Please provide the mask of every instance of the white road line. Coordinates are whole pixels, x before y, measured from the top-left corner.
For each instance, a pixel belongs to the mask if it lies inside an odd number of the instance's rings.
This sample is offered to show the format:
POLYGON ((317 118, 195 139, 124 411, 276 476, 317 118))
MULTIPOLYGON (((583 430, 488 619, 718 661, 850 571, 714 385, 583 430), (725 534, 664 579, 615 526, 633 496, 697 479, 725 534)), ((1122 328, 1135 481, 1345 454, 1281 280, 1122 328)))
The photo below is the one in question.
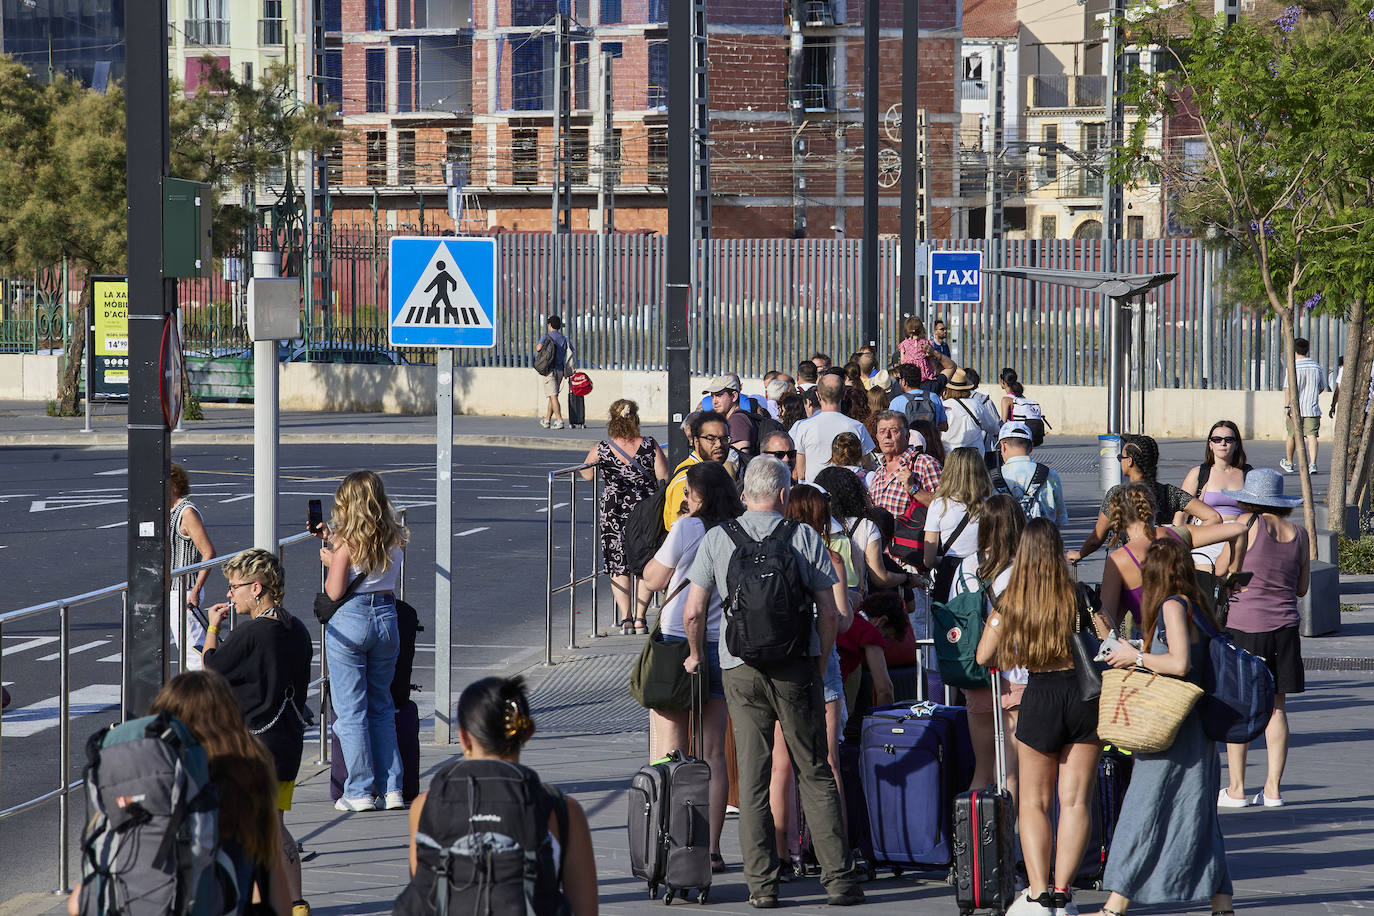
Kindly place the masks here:
POLYGON ((128 523, 126 519, 118 522, 98 526, 99 529, 109 529, 127 525, 128 523))
MULTIPOLYGON (((106 645, 109 641, 107 638, 101 640, 93 641, 70 649, 68 655, 72 655, 102 646, 106 645)), ((39 658, 38 661, 54 661, 61 657, 61 652, 48 654, 39 658)))
POLYGON ((94 476, 115 476, 128 474, 128 467, 100 472, 96 472, 94 476))
POLYGON ((59 492, 66 493, 76 494, 93 493, 124 492, 126 488, 122 487, 115 487, 111 488, 88 488, 63 490, 59 492))
MULTIPOLYGON (((566 502, 559 502, 554 505, 552 509, 556 509, 568 506, 570 504, 566 502)), ((542 507, 536 510, 537 513, 547 513, 550 509, 547 507, 542 507)))
MULTIPOLYGON (((7 711, 0 727, 0 734, 4 737, 26 737, 58 725, 60 711, 59 698, 55 696, 31 705, 7 711)), ((100 712, 118 706, 120 699, 120 685, 99 684, 82 688, 72 692, 69 707, 71 718, 100 712)))
POLYGON ((228 504, 253 498, 254 494, 244 494, 220 500, 217 501, 221 504, 228 504))
POLYGON ((0 653, 0 657, 6 656, 33 648, 41 647, 50 643, 58 641, 59 637, 55 636, 45 636, 34 638, 22 643, 5 649, 0 653))
POLYGON ((5 500, 13 498, 32 498, 37 496, 37 494, 29 493, 16 493, 14 494, 0 494, 0 500, 5 500))
POLYGON ((325 469, 327 466, 311 465, 302 465, 300 466, 282 466, 279 470, 302 470, 325 469))
POLYGON ((114 653, 114 654, 98 659, 99 662, 112 663, 118 663, 122 661, 122 653, 114 653))
POLYGON ((479 527, 454 534, 454 537, 463 537, 489 530, 489 527, 479 527))
POLYGON ((540 501, 546 501, 546 496, 479 496, 478 499, 493 500, 540 501))

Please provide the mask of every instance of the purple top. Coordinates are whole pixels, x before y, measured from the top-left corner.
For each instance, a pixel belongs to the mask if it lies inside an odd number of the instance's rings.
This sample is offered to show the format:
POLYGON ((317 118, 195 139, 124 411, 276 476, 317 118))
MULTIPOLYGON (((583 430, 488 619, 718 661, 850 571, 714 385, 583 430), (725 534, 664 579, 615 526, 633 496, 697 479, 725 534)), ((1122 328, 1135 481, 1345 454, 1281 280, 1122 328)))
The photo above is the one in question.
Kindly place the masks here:
POLYGON ((1243 569, 1254 573, 1250 585, 1232 598, 1227 619, 1228 628, 1251 633, 1270 632, 1299 623, 1296 589, 1305 556, 1308 549, 1305 529, 1295 525, 1297 536, 1287 543, 1277 541, 1265 520, 1261 517, 1257 520, 1254 542, 1249 545, 1244 558, 1243 569))
POLYGON ((1204 491, 1201 495, 1202 502, 1217 510, 1224 520, 1233 520, 1241 514, 1241 509, 1238 503, 1234 498, 1229 496, 1223 491, 1204 491))
MULTIPOLYGON (((1123 583, 1120 605, 1130 611, 1134 622, 1138 627, 1141 620, 1143 585, 1132 589, 1125 588, 1123 583)), ((1123 549, 1139 569, 1140 563, 1128 546, 1123 544, 1123 549)))

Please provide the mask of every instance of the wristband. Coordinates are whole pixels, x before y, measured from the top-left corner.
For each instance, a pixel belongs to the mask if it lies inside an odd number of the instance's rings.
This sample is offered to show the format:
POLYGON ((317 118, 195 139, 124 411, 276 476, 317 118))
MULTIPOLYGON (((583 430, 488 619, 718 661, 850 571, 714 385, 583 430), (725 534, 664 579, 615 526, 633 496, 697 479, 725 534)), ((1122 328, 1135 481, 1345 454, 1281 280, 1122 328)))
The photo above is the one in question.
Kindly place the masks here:
POLYGON ((214 625, 207 628, 207 633, 213 635, 218 635, 220 631, 220 627, 218 625, 214 625))
POLYGON ((1144 657, 1142 652, 1138 652, 1136 657, 1136 661, 1135 663, 1136 667, 1145 668, 1144 661, 1144 657))

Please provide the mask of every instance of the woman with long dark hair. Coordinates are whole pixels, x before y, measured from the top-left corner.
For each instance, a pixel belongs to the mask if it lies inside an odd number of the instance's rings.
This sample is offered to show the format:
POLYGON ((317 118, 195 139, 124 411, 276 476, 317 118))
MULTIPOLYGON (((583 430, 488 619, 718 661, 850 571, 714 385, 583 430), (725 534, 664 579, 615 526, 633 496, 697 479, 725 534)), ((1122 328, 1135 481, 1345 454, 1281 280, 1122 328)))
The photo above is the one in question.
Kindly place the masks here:
MULTIPOLYGON (((1241 514, 1240 505, 1224 491, 1243 489, 1245 481, 1245 474, 1252 469, 1247 460, 1242 437, 1237 424, 1230 420, 1218 420, 1211 428, 1205 442, 1202 462, 1189 471, 1182 484, 1182 489, 1200 499, 1219 513, 1223 521, 1232 521, 1241 514)), ((1213 572, 1226 570, 1229 565, 1230 556, 1225 542, 1205 547, 1195 547, 1193 553, 1199 565, 1213 572)), ((1178 512, 1173 519, 1174 524, 1186 524, 1189 518, 1185 512, 1178 512)))
POLYGON ((902 570, 889 568, 883 557, 883 539, 877 525, 869 516, 872 506, 866 489, 856 474, 844 468, 832 466, 824 469, 816 476, 815 483, 825 491, 830 505, 831 518, 849 539, 851 557, 858 573, 860 593, 866 593, 872 588, 888 589, 910 587, 914 579, 913 575, 902 570))
MULTIPOLYGON (((1197 707, 1186 716, 1170 748, 1158 754, 1137 754, 1104 873, 1103 888, 1112 892, 1101 912, 1107 916, 1123 916, 1132 903, 1150 904, 1210 902, 1213 916, 1232 916, 1232 888, 1215 801, 1220 785, 1220 768, 1214 742, 1204 733, 1197 707)), ((1149 671, 1201 683, 1201 673, 1208 668, 1208 639, 1195 622, 1197 616, 1218 628, 1198 588, 1191 556, 1181 541, 1164 537, 1149 544, 1141 569, 1143 578, 1142 649, 1122 643, 1107 656, 1108 663, 1117 668, 1143 667, 1149 671)))

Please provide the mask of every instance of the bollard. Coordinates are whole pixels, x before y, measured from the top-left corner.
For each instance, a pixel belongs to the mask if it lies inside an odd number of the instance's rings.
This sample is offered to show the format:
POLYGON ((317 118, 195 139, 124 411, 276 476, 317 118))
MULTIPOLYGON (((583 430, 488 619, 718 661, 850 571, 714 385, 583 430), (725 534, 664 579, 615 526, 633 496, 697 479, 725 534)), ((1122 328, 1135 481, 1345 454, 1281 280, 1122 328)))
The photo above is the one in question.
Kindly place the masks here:
POLYGON ((63 604, 59 610, 60 663, 59 672, 59 749, 58 762, 59 794, 58 798, 59 808, 58 827, 60 834, 59 841, 58 884, 59 892, 65 894, 69 892, 69 822, 70 812, 68 768, 70 759, 70 606, 63 604))
POLYGON ((1121 483, 1121 472, 1118 457, 1121 447, 1121 438, 1119 434, 1098 435, 1099 445, 1099 463, 1100 485, 1105 492, 1121 483))

